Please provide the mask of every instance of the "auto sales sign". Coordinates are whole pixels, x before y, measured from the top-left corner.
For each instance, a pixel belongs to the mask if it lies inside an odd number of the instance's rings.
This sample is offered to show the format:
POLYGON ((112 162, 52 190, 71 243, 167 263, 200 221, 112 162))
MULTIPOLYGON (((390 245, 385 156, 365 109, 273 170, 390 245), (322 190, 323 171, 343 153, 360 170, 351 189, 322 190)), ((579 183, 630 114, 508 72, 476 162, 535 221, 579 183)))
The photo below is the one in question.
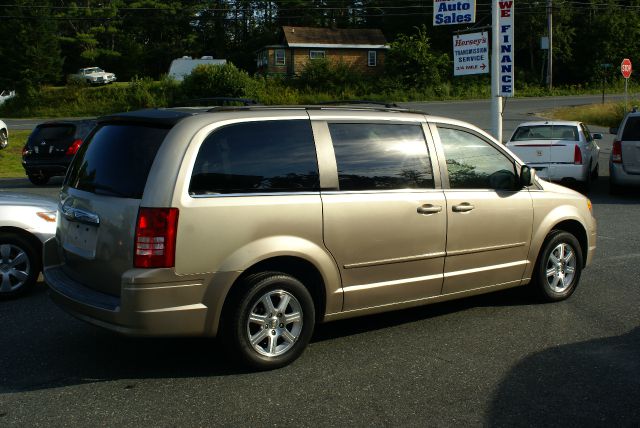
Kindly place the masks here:
POLYGON ((475 0, 434 0, 433 26, 475 23, 475 0))
POLYGON ((454 76, 468 75, 489 73, 489 60, 488 37, 488 33, 484 32, 480 33, 463 34, 453 36, 453 52, 454 76))

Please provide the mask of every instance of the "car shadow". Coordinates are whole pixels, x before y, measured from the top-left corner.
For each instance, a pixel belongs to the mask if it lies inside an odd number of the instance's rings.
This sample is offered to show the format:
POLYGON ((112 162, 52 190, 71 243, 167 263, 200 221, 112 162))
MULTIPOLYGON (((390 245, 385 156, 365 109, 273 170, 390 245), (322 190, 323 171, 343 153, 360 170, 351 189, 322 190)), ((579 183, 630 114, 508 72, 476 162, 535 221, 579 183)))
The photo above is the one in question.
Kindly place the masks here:
POLYGON ((528 357, 512 368, 493 395, 486 425, 515 427, 522 426, 637 426, 640 418, 640 326, 624 335, 554 347, 528 357))
MULTIPOLYGON (((192 378, 251 373, 228 358, 220 341, 208 338, 141 338, 121 336, 77 320, 56 306, 50 299, 44 283, 39 283, 34 291, 21 298, 0 302, 0 308, 3 313, 3 333, 0 337, 0 348, 7 351, 0 353, 0 393, 31 391, 90 383, 132 379, 123 387, 134 388, 137 380, 152 378, 192 378)), ((311 343, 383 329, 481 306, 525 305, 534 303, 519 288, 490 294, 399 311, 318 325, 311 343)))

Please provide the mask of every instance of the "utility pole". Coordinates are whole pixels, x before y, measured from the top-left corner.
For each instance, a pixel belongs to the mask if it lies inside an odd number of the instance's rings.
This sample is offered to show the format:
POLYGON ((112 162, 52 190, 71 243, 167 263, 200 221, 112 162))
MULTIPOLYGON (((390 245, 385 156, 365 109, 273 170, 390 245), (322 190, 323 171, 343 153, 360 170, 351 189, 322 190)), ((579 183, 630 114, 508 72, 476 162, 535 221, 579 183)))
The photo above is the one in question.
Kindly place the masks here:
POLYGON ((502 111, 503 107, 502 102, 502 98, 500 95, 500 64, 499 60, 500 32, 499 26, 500 14, 499 0, 492 0, 492 35, 491 58, 491 96, 492 132, 494 137, 502 144, 502 111))
POLYGON ((547 65, 547 82, 548 90, 551 91, 553 87, 553 40, 552 9, 552 0, 547 0, 547 15, 548 21, 547 25, 549 48, 548 46, 547 65))

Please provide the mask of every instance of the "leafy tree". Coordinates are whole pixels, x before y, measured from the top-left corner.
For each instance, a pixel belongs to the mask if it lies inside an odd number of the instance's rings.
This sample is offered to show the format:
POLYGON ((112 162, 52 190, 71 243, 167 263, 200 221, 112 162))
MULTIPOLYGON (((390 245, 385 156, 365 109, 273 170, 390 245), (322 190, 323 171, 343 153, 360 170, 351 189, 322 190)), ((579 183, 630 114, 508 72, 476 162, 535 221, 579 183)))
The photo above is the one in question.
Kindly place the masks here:
POLYGON ((385 67, 388 77, 397 79, 406 87, 426 87, 440 84, 444 79, 445 73, 449 73, 451 67, 448 55, 436 52, 431 48, 426 26, 415 27, 415 34, 409 35, 401 34, 392 44, 386 60, 385 67))
POLYGON ((2 67, 0 67, 0 87, 8 89, 17 89, 21 95, 26 95, 45 83, 54 82, 60 79, 63 60, 61 56, 57 36, 57 22, 51 19, 50 2, 27 0, 14 0, 12 5, 0 6, 0 15, 4 16, 2 25, 4 37, 0 38, 0 58, 2 58, 2 67))

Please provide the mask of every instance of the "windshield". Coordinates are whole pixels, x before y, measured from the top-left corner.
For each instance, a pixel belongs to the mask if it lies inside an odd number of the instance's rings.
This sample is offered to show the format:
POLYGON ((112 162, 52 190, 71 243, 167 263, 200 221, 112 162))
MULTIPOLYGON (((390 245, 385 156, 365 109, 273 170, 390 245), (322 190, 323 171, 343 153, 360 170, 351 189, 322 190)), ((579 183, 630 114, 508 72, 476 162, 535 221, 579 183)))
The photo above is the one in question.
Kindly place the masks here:
POLYGON ((169 130, 165 128, 136 124, 106 124, 99 127, 87 143, 82 145, 71 165, 64 184, 76 189, 99 194, 129 198, 141 198, 151 166, 155 158, 157 151, 169 130))
POLYGON ((558 140, 579 141, 579 135, 576 126, 570 125, 534 125, 532 126, 521 126, 517 128, 511 140, 514 141, 541 140, 558 140))

